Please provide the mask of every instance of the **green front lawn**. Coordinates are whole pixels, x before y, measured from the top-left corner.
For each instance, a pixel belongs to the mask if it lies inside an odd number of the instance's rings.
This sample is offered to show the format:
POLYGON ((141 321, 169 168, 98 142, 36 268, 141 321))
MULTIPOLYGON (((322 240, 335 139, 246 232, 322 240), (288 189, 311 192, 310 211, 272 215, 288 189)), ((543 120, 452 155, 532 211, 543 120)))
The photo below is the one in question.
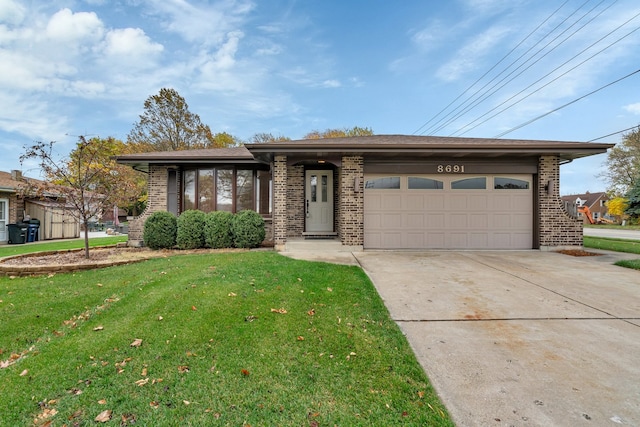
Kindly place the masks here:
POLYGON ((590 248, 630 253, 640 254, 640 241, 634 240, 629 240, 610 238, 583 236, 583 244, 586 248, 590 248))
POLYGON ((47 277, 0 279, 0 425, 96 425, 95 418, 111 419, 103 425, 143 425, 147 426, 206 425, 351 426, 364 425, 440 426, 453 425, 400 331, 395 325, 368 278, 359 268, 293 260, 272 252, 246 252, 172 256, 125 266, 47 277))
MULTIPOLYGON (((0 246, 0 258, 8 256, 44 251, 76 249, 84 248, 84 238, 79 239, 57 240, 18 244, 9 244, 0 246)), ((127 241, 127 235, 113 236, 108 236, 104 237, 89 238, 89 243, 90 247, 111 245, 127 241)))

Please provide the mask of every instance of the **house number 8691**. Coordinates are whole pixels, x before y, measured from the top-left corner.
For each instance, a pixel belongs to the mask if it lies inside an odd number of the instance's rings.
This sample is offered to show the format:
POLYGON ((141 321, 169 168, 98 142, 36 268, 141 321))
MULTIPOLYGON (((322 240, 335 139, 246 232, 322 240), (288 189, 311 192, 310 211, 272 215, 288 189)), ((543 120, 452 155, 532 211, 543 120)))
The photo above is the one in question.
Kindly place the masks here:
POLYGON ((460 165, 454 164, 456 165, 438 165, 437 168, 437 172, 440 173, 464 173, 465 171, 465 167, 464 165, 460 165))

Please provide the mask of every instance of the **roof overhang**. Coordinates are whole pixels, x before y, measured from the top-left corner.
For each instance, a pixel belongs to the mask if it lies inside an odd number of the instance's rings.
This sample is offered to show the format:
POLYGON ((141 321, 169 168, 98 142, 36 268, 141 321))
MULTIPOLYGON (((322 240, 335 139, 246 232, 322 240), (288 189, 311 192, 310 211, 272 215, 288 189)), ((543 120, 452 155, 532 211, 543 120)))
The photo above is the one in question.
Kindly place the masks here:
POLYGON ((143 172, 148 173, 151 165, 156 165, 182 167, 186 165, 217 164, 255 164, 259 163, 245 147, 233 147, 231 148, 220 148, 196 150, 170 151, 146 153, 141 153, 117 156, 114 157, 117 163, 129 165, 134 169, 143 172))
POLYGON ((605 152, 615 144, 558 141, 516 140, 465 138, 405 136, 399 135, 375 135, 375 136, 275 142, 259 144, 247 144, 246 146, 256 159, 265 162, 271 162, 275 155, 285 155, 291 158, 313 158, 317 159, 330 158, 343 155, 361 155, 367 158, 394 159, 446 158, 462 158, 466 157, 481 158, 510 158, 537 157, 543 155, 557 156, 564 162, 605 152))

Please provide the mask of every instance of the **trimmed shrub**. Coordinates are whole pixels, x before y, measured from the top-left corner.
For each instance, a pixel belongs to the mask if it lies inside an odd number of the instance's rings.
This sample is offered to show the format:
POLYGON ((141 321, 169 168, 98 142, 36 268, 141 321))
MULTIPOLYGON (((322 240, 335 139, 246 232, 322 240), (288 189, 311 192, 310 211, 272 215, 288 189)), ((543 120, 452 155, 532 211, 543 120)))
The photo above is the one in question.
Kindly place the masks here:
POLYGON ((177 229, 176 244, 181 249, 192 249, 203 248, 205 243, 204 234, 205 219, 206 215, 205 213, 199 210, 188 210, 181 213, 181 214, 177 219, 177 229))
POLYGON ((143 240, 145 245, 152 249, 162 249, 171 248, 176 245, 177 225, 177 219, 175 215, 166 211, 159 211, 151 214, 145 221, 143 231, 143 240))
POLYGON ((232 222, 232 232, 234 245, 239 248, 251 248, 259 246, 265 238, 265 225, 264 220, 257 212, 250 210, 244 210, 234 215, 232 222))
POLYGON ((213 211, 206 214, 204 232, 206 246, 216 249, 221 248, 231 248, 233 245, 233 240, 231 226, 233 217, 232 213, 225 211, 213 211))

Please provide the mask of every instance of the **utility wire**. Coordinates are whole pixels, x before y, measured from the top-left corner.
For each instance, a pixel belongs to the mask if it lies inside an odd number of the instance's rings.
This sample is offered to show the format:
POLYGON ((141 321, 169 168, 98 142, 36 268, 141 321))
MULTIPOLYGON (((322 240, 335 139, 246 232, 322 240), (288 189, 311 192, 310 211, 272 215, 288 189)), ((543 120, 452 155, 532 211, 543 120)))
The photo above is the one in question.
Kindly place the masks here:
MULTIPOLYGON (((456 112, 461 108, 465 108, 465 104, 472 100, 488 86, 506 72, 546 39, 557 30, 587 4, 591 0, 587 0, 579 7, 547 33, 537 42, 530 48, 509 64, 499 73, 468 97, 458 106, 435 124, 422 133, 430 132, 432 135, 462 115, 456 112), (457 114, 454 118, 448 119, 452 114, 457 114), (447 119, 446 123, 441 123, 447 119)), ((516 70, 520 68, 534 57, 547 46, 552 42, 548 42, 546 46, 540 49, 532 55, 522 64, 516 70)), ((558 8, 547 20, 557 12, 558 8)), ((506 78, 513 73, 513 71, 505 77, 506 78)))
MULTIPOLYGON (((523 101, 584 64, 611 47, 634 33, 640 29, 640 26, 636 28, 608 45, 558 76, 511 104, 460 134, 460 136, 465 134, 499 115, 523 101)), ((626 24, 640 15, 640 12, 633 17, 592 44, 547 74, 493 108, 471 122, 467 124, 462 128, 455 133, 457 133, 476 122, 533 86, 538 83, 594 46, 603 40, 626 24)))
POLYGON ((545 19, 533 30, 514 47, 487 71, 446 106, 440 110, 437 114, 430 119, 413 132, 413 136, 417 134, 430 123, 443 113, 460 98, 469 91, 508 57, 518 48, 534 34, 561 9, 567 4, 569 0, 564 0, 566 1, 545 19))
POLYGON ((615 132, 596 138, 592 139, 586 142, 593 142, 598 140, 603 139, 607 137, 619 134, 625 132, 635 129, 637 129, 640 127, 638 126, 634 126, 632 127, 615 132))
MULTIPOLYGON (((483 94, 446 123, 440 126, 439 131, 443 128, 478 106, 514 80, 535 65, 562 45, 608 9, 612 4, 598 13, 598 14, 585 23, 539 57, 535 59, 537 55, 541 53, 568 31, 596 9, 600 5, 605 1, 603 0, 596 5, 551 40, 523 63, 513 70, 490 88, 483 94), (526 65, 532 61, 533 63, 526 65), (520 71, 514 75, 519 69, 520 71)), ((462 128, 451 134, 450 136, 461 131, 470 124, 467 124, 462 128)))
POLYGON ((530 120, 497 135, 493 138, 500 138, 512 132, 528 125, 557 111, 558 111, 583 99, 619 82, 636 74, 640 73, 640 69, 626 75, 597 89, 582 96, 574 100, 559 107, 530 120))

